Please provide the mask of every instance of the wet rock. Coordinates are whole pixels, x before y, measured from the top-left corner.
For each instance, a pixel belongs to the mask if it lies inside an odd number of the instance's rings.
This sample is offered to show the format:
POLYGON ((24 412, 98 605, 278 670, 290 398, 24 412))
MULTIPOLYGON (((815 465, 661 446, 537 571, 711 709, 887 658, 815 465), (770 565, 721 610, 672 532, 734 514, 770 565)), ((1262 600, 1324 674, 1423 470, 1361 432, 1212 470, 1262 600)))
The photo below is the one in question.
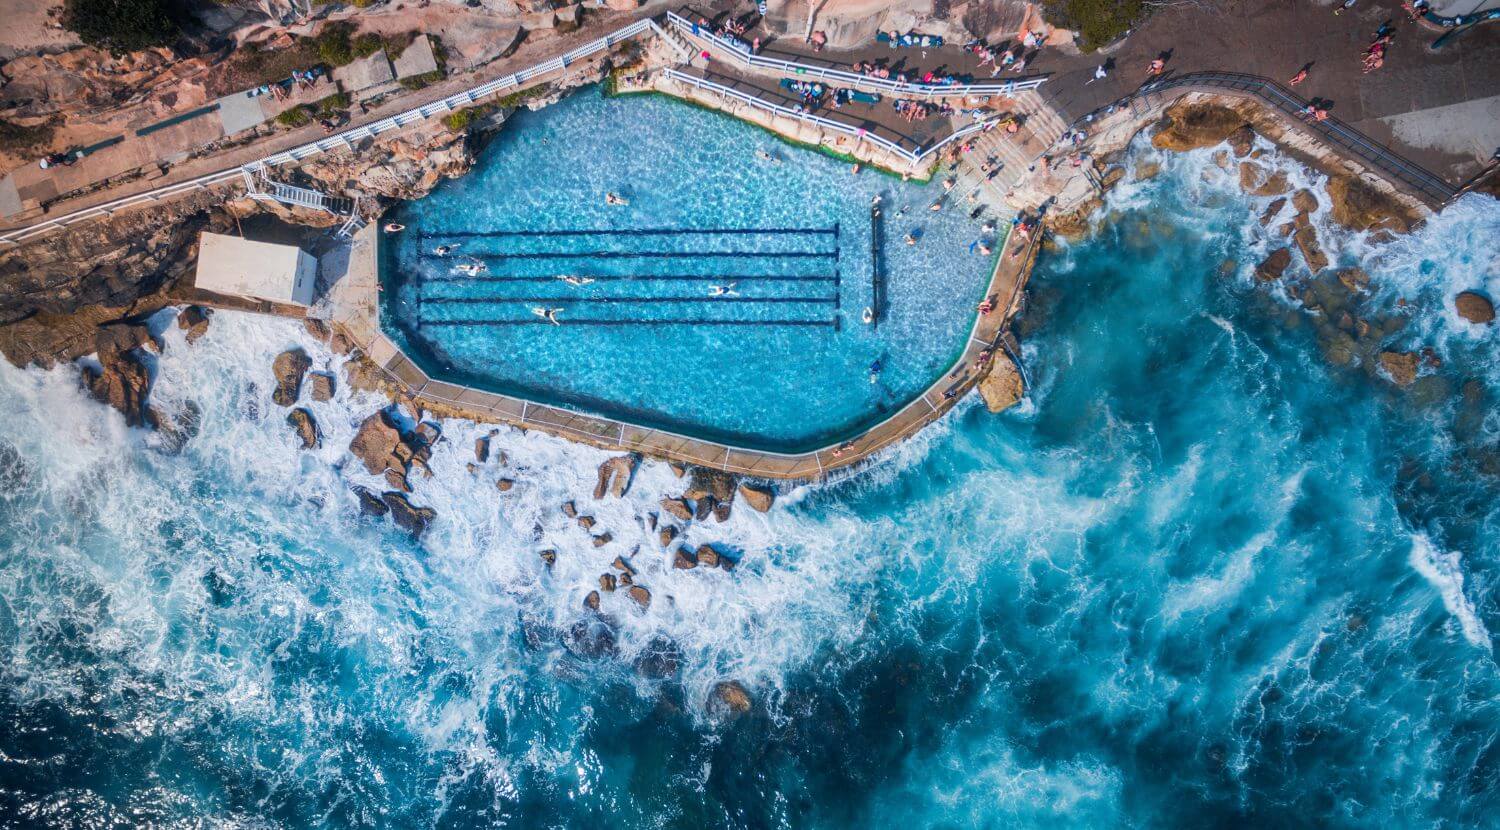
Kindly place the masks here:
POLYGON ((164 442, 163 449, 170 453, 179 452, 187 442, 197 435, 201 427, 202 411, 196 401, 186 400, 175 411, 167 412, 155 406, 148 405, 146 411, 146 422, 159 433, 164 442))
POLYGON ((702 467, 692 467, 688 486, 683 493, 685 498, 696 501, 711 495, 716 502, 733 502, 738 479, 730 473, 702 467))
MULTIPOLYGON (((632 585, 627 592, 628 596, 643 608, 649 607, 651 600, 651 594, 649 590, 643 586, 637 585, 632 585)), ((664 676, 671 676, 669 674, 664 676)))
POLYGON ((1110 167, 1101 175, 1100 180, 1103 189, 1108 189, 1113 187, 1125 178, 1126 172, 1124 167, 1116 165, 1110 167))
POLYGON ((1495 312, 1493 304, 1488 298, 1474 291, 1462 291, 1455 297, 1455 309, 1459 315, 1469 322, 1477 324, 1489 324, 1495 319, 1495 312))
POLYGON ((490 449, 491 439, 498 434, 498 430, 491 430, 489 433, 476 439, 474 449, 477 462, 482 464, 488 462, 490 455, 490 449))
POLYGON ((1132 178, 1135 181, 1146 181, 1156 177, 1161 171, 1161 165, 1153 161, 1146 161, 1135 165, 1132 178))
POLYGON ((413 435, 414 442, 422 448, 431 448, 441 439, 441 429, 437 424, 431 421, 422 421, 414 428, 413 435))
POLYGON ((1334 221, 1347 228, 1363 231, 1381 229, 1406 233, 1419 217, 1415 211, 1405 206, 1389 195, 1359 180, 1346 176, 1335 176, 1330 178, 1326 187, 1327 196, 1330 200, 1330 214, 1334 221))
POLYGON ((576 520, 577 524, 584 530, 589 530, 593 528, 595 524, 595 519, 590 516, 579 516, 576 520))
POLYGON ((617 556, 612 563, 612 567, 626 574, 634 574, 635 570, 623 557, 617 556))
POLYGON ((160 348, 146 326, 128 323, 116 323, 99 326, 95 331, 94 346, 102 362, 105 358, 120 355, 136 349, 142 349, 153 352, 159 352, 160 348))
POLYGON ((513 479, 505 478, 501 478, 496 481, 496 487, 499 492, 507 492, 514 488, 515 482, 513 479))
POLYGON ((738 681, 723 681, 716 684, 711 693, 707 706, 710 713, 719 716, 735 716, 749 712, 752 707, 752 702, 748 693, 738 681))
POLYGON ((1340 269, 1337 273, 1337 279, 1344 288, 1352 293, 1360 293, 1367 289, 1370 279, 1369 275, 1362 269, 1357 267, 1340 269))
POLYGON ((673 462, 668 464, 669 469, 671 470, 675 477, 680 478, 684 477, 686 475, 687 469, 683 464, 673 462))
POLYGON ((674 569, 681 569, 683 570, 695 568, 698 564, 695 556, 684 548, 678 548, 674 556, 673 565, 674 569))
POLYGON ((619 577, 619 585, 622 587, 627 587, 633 585, 634 580, 630 573, 622 573, 619 577))
POLYGON ((406 530, 416 537, 422 536, 436 517, 436 511, 427 507, 419 507, 412 505, 405 495, 399 492, 387 492, 382 494, 382 499, 391 512, 391 517, 397 526, 406 530))
POLYGON ((349 445, 350 453, 360 459, 369 474, 378 475, 390 470, 398 471, 403 477, 414 455, 414 448, 406 442, 387 411, 381 410, 366 418, 349 445))
POLYGON ((586 596, 583 603, 586 608, 597 611, 600 607, 601 599, 600 595, 598 591, 590 591, 586 596))
POLYGON ((774 491, 767 487, 743 483, 738 486, 738 492, 740 496, 750 508, 758 512, 767 513, 773 505, 775 497, 774 491))
POLYGON ((612 534, 607 532, 606 532, 593 537, 593 546, 596 548, 600 548, 610 543, 613 539, 612 534))
POLYGON ((607 573, 599 575, 599 580, 600 590, 604 592, 614 592, 616 589, 616 578, 614 574, 607 573))
POLYGON ((1305 188, 1297 190, 1291 197, 1291 201, 1294 209, 1300 213, 1306 214, 1310 214, 1316 211, 1320 205, 1315 193, 1305 188))
POLYGON ((717 522, 721 523, 726 522, 730 518, 732 505, 726 502, 721 502, 714 506, 713 514, 717 522))
POLYGON ((1261 216, 1259 221, 1263 227, 1268 226, 1271 221, 1279 214, 1287 202, 1286 197, 1279 197, 1271 201, 1261 216))
POLYGON ((646 523, 648 531, 653 531, 657 529, 658 523, 658 514, 654 512, 647 513, 646 523))
POLYGON ((1179 103, 1167 108, 1152 137, 1152 144, 1159 149, 1181 152, 1215 145, 1225 141, 1245 124, 1245 117, 1227 107, 1208 103, 1179 103))
POLYGON ((601 464, 598 471, 596 487, 593 496, 596 501, 602 499, 607 493, 617 498, 623 497, 628 490, 637 460, 632 454, 609 459, 601 464))
POLYGON ((704 521, 712 514, 718 501, 711 495, 704 495, 697 499, 695 507, 694 519, 698 521, 704 521))
POLYGON ((1453 388, 1448 379, 1440 375, 1433 374, 1419 377, 1410 385, 1409 396, 1413 404, 1420 407, 1434 407, 1446 404, 1453 397, 1453 388))
POLYGON ((393 468, 385 470, 383 477, 389 487, 407 493, 413 492, 406 475, 401 471, 393 468))
POLYGON ((1357 351, 1357 347, 1353 337, 1347 333, 1336 329, 1329 329, 1325 336, 1320 336, 1319 344, 1322 351, 1329 363, 1338 366, 1347 366, 1353 363, 1357 351))
POLYGON ((381 498, 367 488, 356 485, 351 487, 358 500, 361 514, 369 516, 382 517, 389 513, 389 508, 381 498))
POLYGON ((85 382, 91 396, 121 412, 128 426, 135 427, 144 425, 146 416, 145 406, 150 384, 150 373, 132 351, 99 351, 101 368, 97 370, 90 368, 85 371, 85 382))
POLYGON ((1239 176, 1241 187, 1248 193, 1255 196, 1274 196, 1288 192, 1290 188, 1286 173, 1278 170, 1269 171, 1263 166, 1251 161, 1244 161, 1239 165, 1239 176))
POLYGON ((301 449, 306 450, 315 449, 320 446, 317 424, 311 412, 305 408, 299 407, 291 410, 286 419, 287 423, 291 425, 301 441, 301 449))
POLYGON ((1414 353, 1384 351, 1379 354, 1379 365, 1395 384, 1402 386, 1409 386, 1415 381, 1419 365, 1419 356, 1414 353))
POLYGON ((1007 353, 999 351, 991 355, 989 369, 979 384, 979 392, 990 412, 997 413, 1014 406, 1023 398, 1025 390, 1023 380, 1018 368, 1007 353))
POLYGON ((1294 242, 1301 252, 1310 270, 1315 273, 1325 268, 1328 264, 1327 256, 1322 251, 1319 245, 1315 229, 1310 224, 1297 230, 1293 237, 1294 242))
POLYGON ((1251 153, 1255 137, 1255 133, 1249 125, 1245 124, 1235 130, 1226 138, 1226 142, 1230 147, 1236 158, 1243 158, 1251 153))
POLYGON ((298 400, 303 379, 311 364, 309 357, 300 348, 281 352, 273 361, 272 372, 275 379, 276 387, 272 396, 275 403, 284 407, 290 407, 298 400))
POLYGON ((705 544, 698 547, 695 553, 697 563, 710 568, 719 567, 720 561, 720 556, 716 549, 709 545, 705 544))
POLYGON ((564 515, 569 518, 576 518, 578 514, 575 503, 571 500, 561 505, 561 510, 564 515))
POLYGON ((663 511, 672 516, 682 521, 689 521, 693 519, 693 512, 684 498, 670 498, 660 500, 660 505, 663 511))
POLYGON ((678 530, 675 526, 667 525, 661 528, 659 532, 660 545, 664 548, 668 547, 678 534, 678 530))
MULTIPOLYGON (((566 645, 571 653, 586 658, 602 658, 614 655, 617 649, 615 631, 602 620, 597 618, 580 621, 570 629, 566 645)), ((599 600, 597 592, 590 592, 589 598, 585 599, 585 606, 597 611, 599 600), (594 604, 589 605, 590 598, 594 604)))
POLYGON ((557 552, 552 549, 546 549, 539 552, 539 556, 546 565, 550 567, 555 563, 557 556, 557 552))
MULTIPOLYGON (((684 662, 682 651, 673 641, 658 634, 642 650, 635 664, 636 671, 646 677, 657 679, 666 679, 676 675, 684 662)), ((646 592, 644 605, 649 603, 649 592, 646 592)))
POLYGON ((335 390, 335 384, 333 375, 326 372, 316 372, 309 374, 311 399, 318 402, 330 401, 333 397, 335 390))
POLYGON ((1290 264, 1291 258, 1289 248, 1280 248, 1273 251, 1256 268, 1256 278, 1261 281, 1271 281, 1279 279, 1290 264))
POLYGON ((186 332, 185 339, 190 346, 206 334, 209 324, 209 310, 197 305, 189 305, 176 318, 178 328, 186 332))

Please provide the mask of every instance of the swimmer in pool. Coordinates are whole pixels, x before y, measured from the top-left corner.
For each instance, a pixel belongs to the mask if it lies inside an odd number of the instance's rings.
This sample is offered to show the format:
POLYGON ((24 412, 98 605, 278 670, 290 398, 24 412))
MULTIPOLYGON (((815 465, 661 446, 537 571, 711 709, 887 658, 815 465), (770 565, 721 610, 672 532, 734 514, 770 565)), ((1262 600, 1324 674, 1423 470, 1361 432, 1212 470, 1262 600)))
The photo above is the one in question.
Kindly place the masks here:
POLYGON ((477 276, 487 271, 487 266, 481 262, 476 261, 459 264, 455 269, 458 272, 467 276, 477 276))
POLYGON ((735 289, 738 282, 732 282, 724 285, 713 285, 710 289, 710 296, 717 297, 738 296, 738 292, 735 289))
POLYGON ((593 278, 575 276, 573 275, 563 275, 558 278, 568 284, 574 286, 582 286, 596 282, 593 278))
POLYGON ((563 309, 557 308, 532 307, 533 314, 546 320, 554 325, 560 325, 557 314, 563 309))
POLYGON ((607 204, 617 206, 624 206, 629 204, 629 201, 624 197, 612 192, 606 194, 605 200, 607 204))
POLYGON ((443 257, 458 249, 459 245, 457 244, 449 244, 445 245, 440 245, 433 249, 436 256, 443 257))

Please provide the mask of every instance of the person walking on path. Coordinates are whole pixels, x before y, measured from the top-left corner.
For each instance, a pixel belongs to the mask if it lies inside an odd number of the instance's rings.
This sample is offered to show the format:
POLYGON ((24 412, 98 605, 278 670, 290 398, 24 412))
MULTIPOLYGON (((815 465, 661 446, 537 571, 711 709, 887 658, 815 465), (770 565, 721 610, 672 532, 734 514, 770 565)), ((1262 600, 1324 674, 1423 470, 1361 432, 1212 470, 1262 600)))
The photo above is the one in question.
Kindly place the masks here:
POLYGON ((1290 86, 1295 87, 1307 78, 1312 64, 1310 63, 1301 68, 1289 81, 1290 86))
POLYGON ((1101 64, 1095 70, 1091 79, 1085 82, 1085 86, 1095 81, 1105 79, 1108 73, 1105 65, 1101 64))
POLYGON ((1161 74, 1165 68, 1165 59, 1158 57, 1151 61, 1147 73, 1148 79, 1161 74))

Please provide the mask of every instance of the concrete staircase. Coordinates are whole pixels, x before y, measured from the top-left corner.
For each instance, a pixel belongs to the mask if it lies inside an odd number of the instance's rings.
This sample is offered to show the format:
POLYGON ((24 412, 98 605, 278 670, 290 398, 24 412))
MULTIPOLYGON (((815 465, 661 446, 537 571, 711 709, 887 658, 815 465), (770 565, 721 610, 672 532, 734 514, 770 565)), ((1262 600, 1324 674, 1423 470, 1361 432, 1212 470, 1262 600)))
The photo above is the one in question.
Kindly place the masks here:
POLYGON ((1014 210, 1008 206, 1007 197, 1015 186, 1029 174, 1038 157, 1049 149, 1066 130, 1066 124, 1038 94, 1024 91, 1016 96, 1013 111, 1023 118, 1019 133, 1011 134, 999 128, 978 134, 973 140, 974 147, 954 174, 959 179, 953 191, 967 200, 970 193, 977 191, 981 202, 1008 213, 1014 210), (991 158, 998 162, 1000 169, 991 176, 981 171, 980 167, 991 158))

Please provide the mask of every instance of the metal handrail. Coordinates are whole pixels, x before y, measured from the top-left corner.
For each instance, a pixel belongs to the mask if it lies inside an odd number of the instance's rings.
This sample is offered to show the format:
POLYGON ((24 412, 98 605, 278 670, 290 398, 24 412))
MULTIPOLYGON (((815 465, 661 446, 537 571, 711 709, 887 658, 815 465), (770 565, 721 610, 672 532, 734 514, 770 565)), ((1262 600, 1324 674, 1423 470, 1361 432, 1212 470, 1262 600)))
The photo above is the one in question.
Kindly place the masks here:
POLYGON ((1034 76, 1009 80, 1001 83, 954 85, 922 84, 875 78, 851 72, 751 54, 742 46, 700 28, 694 33, 692 23, 674 12, 667 11, 666 16, 669 23, 685 34, 719 46, 725 50, 744 66, 774 70, 790 74, 842 81, 848 86, 864 86, 895 94, 921 95, 926 97, 968 95, 1008 95, 1018 91, 1035 89, 1047 80, 1047 76, 1034 76))
POLYGON ((243 173, 257 173, 269 168, 291 163, 335 149, 351 147, 356 142, 471 105, 498 92, 518 87, 533 78, 565 68, 570 63, 608 48, 622 41, 657 28, 651 19, 641 19, 550 60, 367 125, 351 129, 241 165, 210 173, 182 182, 123 197, 98 205, 78 210, 9 231, 0 231, 0 243, 17 244, 22 241, 120 211, 194 190, 203 190, 241 177, 243 173))
MULTIPOLYGON (((1340 120, 1331 118, 1321 122, 1307 121, 1298 117, 1298 121, 1309 131, 1329 144, 1342 148, 1372 167, 1381 171, 1425 197, 1443 205, 1455 197, 1457 189, 1429 171, 1391 151, 1340 120)), ((1137 90, 1111 104, 1093 111, 1075 120, 1070 126, 1071 131, 1107 109, 1131 105, 1134 100, 1174 89, 1195 86, 1247 94, 1271 106, 1288 116, 1300 116, 1309 103, 1269 79, 1249 74, 1224 72, 1196 72, 1149 82, 1137 90)))

